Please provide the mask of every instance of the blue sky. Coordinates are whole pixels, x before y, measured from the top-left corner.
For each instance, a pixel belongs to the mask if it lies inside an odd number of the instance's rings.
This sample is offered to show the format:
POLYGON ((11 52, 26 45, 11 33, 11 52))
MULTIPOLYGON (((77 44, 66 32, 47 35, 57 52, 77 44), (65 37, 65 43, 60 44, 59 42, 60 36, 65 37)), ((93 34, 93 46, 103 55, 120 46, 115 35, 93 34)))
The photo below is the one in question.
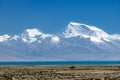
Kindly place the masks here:
POLYGON ((0 35, 7 33, 12 35, 21 33, 24 29, 28 28, 32 28, 35 27, 41 30, 42 32, 47 33, 61 33, 63 32, 67 24, 71 21, 87 24, 97 26, 102 29, 111 34, 115 33, 119 33, 120 35, 120 0, 0 0, 0 35))

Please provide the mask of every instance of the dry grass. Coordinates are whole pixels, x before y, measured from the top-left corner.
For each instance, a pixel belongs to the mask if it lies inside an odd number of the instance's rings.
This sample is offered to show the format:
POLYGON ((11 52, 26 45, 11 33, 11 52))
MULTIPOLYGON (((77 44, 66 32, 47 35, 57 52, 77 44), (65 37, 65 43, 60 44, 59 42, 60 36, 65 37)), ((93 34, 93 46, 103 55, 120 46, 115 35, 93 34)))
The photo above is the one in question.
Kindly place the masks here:
POLYGON ((87 65, 89 66, 85 65, 65 65, 63 66, 0 66, 0 80, 120 80, 120 66, 118 65, 113 65, 115 66, 110 65, 98 66, 92 65, 94 66, 87 65))

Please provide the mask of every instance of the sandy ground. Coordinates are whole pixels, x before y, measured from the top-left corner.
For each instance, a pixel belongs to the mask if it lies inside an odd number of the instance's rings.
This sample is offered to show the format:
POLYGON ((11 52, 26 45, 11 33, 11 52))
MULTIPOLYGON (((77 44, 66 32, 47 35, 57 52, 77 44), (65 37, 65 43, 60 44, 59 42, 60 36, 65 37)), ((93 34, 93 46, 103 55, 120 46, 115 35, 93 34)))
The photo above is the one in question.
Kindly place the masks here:
POLYGON ((60 66, 56 65, 57 66, 48 65, 50 66, 0 66, 0 80, 120 80, 120 65, 64 65, 60 66))

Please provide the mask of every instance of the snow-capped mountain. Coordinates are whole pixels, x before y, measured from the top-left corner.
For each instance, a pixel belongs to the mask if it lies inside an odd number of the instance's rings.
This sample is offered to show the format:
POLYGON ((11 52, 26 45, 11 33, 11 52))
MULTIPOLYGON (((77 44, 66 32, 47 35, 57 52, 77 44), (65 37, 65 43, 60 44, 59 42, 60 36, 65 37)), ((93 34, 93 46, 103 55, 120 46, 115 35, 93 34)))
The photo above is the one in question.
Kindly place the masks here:
POLYGON ((64 33, 63 33, 66 39, 67 38, 75 37, 79 36, 85 38, 90 38, 90 41, 98 43, 102 43, 106 41, 107 42, 111 41, 112 40, 120 40, 120 35, 110 35, 102 30, 94 26, 91 26, 84 24, 77 23, 71 22, 68 26, 64 33))
POLYGON ((58 37, 55 35, 49 34, 45 34, 38 30, 39 29, 33 28, 35 29, 27 29, 23 32, 25 33, 22 33, 21 38, 23 42, 32 43, 38 41, 36 42, 41 42, 43 40, 47 38, 50 38, 52 42, 56 42, 55 43, 59 42, 59 37, 58 37))
POLYGON ((67 26, 65 31, 61 34, 46 34, 42 32, 36 28, 31 29, 27 29, 22 33, 18 35, 11 36, 7 34, 0 36, 0 61, 42 61, 65 60, 106 60, 120 60, 120 35, 118 34, 113 34, 111 35, 109 34, 97 27, 79 23, 71 22, 67 25, 67 26))
POLYGON ((10 40, 10 36, 6 34, 1 36, 0 37, 0 42, 3 42, 8 40, 9 38, 10 40))

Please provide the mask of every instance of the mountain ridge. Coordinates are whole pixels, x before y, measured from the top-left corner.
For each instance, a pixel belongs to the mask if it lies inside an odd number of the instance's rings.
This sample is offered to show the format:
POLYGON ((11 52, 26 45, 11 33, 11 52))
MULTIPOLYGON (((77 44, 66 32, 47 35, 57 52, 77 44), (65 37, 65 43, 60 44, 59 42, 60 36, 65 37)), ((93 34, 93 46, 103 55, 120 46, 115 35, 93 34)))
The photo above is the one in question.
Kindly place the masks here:
POLYGON ((69 60, 67 61, 86 60, 120 60, 119 58, 120 56, 119 51, 120 53, 120 34, 113 34, 111 35, 109 34, 97 27, 79 23, 71 22, 67 25, 67 26, 66 30, 60 35, 54 34, 46 34, 36 28, 31 29, 27 29, 22 33, 19 35, 9 36, 11 35, 6 34, 2 36, 0 36, 0 60, 3 61, 52 61, 56 60, 63 61, 69 60))
MULTIPOLYGON (((110 39, 113 40, 120 40, 120 34, 116 34, 110 35, 104 31, 99 28, 98 28, 94 26, 90 26, 85 24, 73 22, 70 22, 67 27, 65 31, 64 31, 62 35, 64 36, 64 38, 78 37, 79 36, 85 38, 90 38, 91 41, 98 43, 100 42, 101 43, 105 41, 110 41, 110 39)), ((7 34, 0 36, 0 42, 6 41, 12 39, 13 41, 13 39, 17 40, 18 38, 22 38, 23 42, 27 42, 27 40, 26 38, 28 38, 31 40, 29 41, 28 42, 31 43, 36 41, 36 37, 35 39, 36 36, 41 36, 42 40, 43 39, 50 37, 53 37, 53 40, 56 40, 56 42, 60 40, 59 39, 58 35, 50 34, 46 34, 42 32, 38 29, 37 28, 31 28, 33 29, 28 29, 24 30, 24 32, 20 34, 22 35, 14 35, 12 38, 11 36, 7 34)))

